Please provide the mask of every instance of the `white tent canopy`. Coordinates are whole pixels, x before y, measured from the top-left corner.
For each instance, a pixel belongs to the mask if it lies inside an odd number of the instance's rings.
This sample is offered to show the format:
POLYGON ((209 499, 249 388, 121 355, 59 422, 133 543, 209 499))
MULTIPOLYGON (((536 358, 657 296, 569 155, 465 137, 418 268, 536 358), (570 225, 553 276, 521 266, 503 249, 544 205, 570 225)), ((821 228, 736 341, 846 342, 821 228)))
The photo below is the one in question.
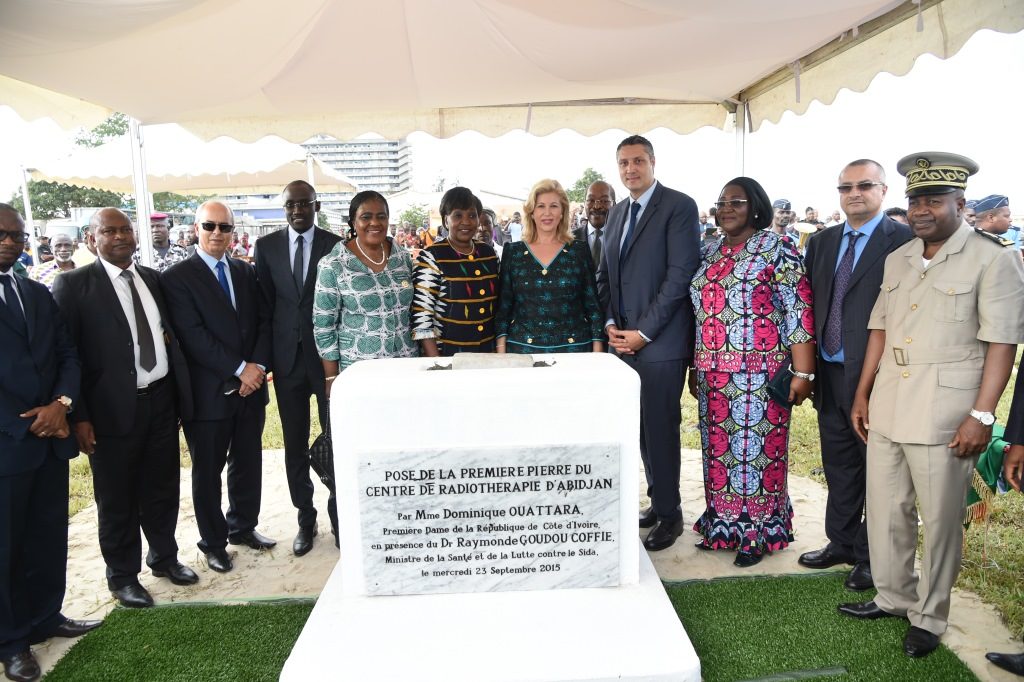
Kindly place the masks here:
POLYGON ((684 134, 704 125, 722 126, 727 114, 743 102, 754 127, 789 110, 803 112, 813 99, 830 103, 840 88, 862 90, 879 71, 905 73, 921 53, 950 57, 980 28, 1014 32, 1024 29, 1024 2, 997 0, 821 0, 738 0, 716 3, 699 0, 592 0, 569 2, 546 0, 376 0, 291 0, 285 5, 267 0, 128 0, 114 4, 101 0, 6 0, 0 7, 0 98, 28 118, 45 113, 71 125, 94 120, 106 110, 121 110, 145 124, 176 121, 208 140, 221 134, 252 141, 272 133, 297 142, 321 132, 348 139, 370 131, 396 137, 418 129, 443 138, 470 128, 492 136, 518 128, 542 135, 566 127, 588 134, 614 127, 641 131, 664 126, 684 134))
MULTIPOLYGON (((171 126, 153 126, 146 129, 147 174, 149 191, 201 195, 252 194, 278 193, 292 180, 308 180, 321 192, 343 192, 357 189, 350 180, 314 158, 309 159, 302 147, 271 136, 253 144, 244 144, 232 139, 222 138, 206 143, 171 126)), ((29 162, 32 180, 45 180, 103 189, 125 194, 133 192, 130 139, 123 137, 96 148, 80 148, 62 158, 29 162)))

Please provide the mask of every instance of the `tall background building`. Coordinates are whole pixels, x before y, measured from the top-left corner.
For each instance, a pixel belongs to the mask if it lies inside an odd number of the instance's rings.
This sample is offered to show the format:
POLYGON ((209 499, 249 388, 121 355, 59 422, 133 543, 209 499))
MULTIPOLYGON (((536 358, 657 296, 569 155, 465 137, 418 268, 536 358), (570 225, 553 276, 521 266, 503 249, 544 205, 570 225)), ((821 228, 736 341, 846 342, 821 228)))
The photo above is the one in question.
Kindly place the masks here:
MULTIPOLYGON (((305 142, 302 146, 326 165, 346 176, 357 186, 358 190, 375 190, 386 196, 411 188, 412 154, 411 149, 405 138, 399 140, 365 139, 350 141, 340 141, 330 136, 320 135, 305 142)), ((347 216, 349 203, 355 193, 343 192, 339 193, 319 193, 318 197, 324 209, 347 216)))

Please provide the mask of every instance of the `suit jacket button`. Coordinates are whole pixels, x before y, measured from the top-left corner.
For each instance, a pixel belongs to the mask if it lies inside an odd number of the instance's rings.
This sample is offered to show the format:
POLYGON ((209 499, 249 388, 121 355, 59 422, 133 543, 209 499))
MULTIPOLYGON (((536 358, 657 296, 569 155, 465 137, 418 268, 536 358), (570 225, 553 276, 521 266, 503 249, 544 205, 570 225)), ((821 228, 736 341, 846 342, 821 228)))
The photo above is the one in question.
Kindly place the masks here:
POLYGON ((916 310, 918 309, 918 305, 916 304, 912 304, 911 306, 911 310, 916 310))
POLYGON ((909 371, 906 371, 902 372, 902 377, 904 378, 908 378, 910 377, 910 373, 909 371))
POLYGON ((908 344, 912 343, 912 338, 910 337, 906 337, 905 339, 905 343, 908 344))

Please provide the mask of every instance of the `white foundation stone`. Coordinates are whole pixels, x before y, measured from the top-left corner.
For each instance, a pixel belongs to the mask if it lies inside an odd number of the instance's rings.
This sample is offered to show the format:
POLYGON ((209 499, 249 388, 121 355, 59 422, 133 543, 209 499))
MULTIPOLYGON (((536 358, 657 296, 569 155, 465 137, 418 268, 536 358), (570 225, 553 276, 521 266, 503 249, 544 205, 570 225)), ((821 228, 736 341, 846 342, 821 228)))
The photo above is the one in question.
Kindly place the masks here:
POLYGON ((342 554, 282 672, 281 680, 420 680, 458 682, 569 680, 700 680, 700 663, 637 536, 639 378, 619 360, 606 354, 537 355, 554 366, 490 369, 474 361, 472 370, 428 370, 435 358, 357 362, 334 382, 331 408, 342 554))

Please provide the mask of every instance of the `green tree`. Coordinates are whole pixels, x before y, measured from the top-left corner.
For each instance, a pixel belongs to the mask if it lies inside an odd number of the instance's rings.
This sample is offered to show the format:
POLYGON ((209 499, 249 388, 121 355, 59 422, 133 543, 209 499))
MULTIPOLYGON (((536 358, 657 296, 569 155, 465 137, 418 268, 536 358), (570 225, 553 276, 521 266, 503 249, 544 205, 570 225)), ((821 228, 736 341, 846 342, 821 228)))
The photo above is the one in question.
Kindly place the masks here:
POLYGON ((423 204, 415 204, 410 206, 400 214, 399 218, 402 223, 408 223, 417 229, 428 222, 430 213, 428 207, 423 204))
POLYGON ((587 188, 595 181, 604 181, 604 176, 592 168, 588 167, 584 171, 582 175, 567 192, 568 197, 571 202, 581 203, 585 201, 587 188))
POLYGON ((179 213, 187 213, 194 212, 202 202, 213 197, 213 195, 184 195, 168 192, 158 192, 153 195, 154 203, 154 210, 158 212, 179 213))
MULTIPOLYGON (((28 186, 34 218, 41 219, 70 218, 72 207, 122 207, 124 197, 120 193, 46 181, 29 181, 28 186)), ((24 215, 24 198, 20 188, 8 202, 24 215)))
POLYGON ((128 117, 123 113, 115 112, 103 122, 90 130, 81 132, 76 138, 75 143, 80 146, 91 147, 97 147, 112 139, 125 135, 129 129, 128 117))

